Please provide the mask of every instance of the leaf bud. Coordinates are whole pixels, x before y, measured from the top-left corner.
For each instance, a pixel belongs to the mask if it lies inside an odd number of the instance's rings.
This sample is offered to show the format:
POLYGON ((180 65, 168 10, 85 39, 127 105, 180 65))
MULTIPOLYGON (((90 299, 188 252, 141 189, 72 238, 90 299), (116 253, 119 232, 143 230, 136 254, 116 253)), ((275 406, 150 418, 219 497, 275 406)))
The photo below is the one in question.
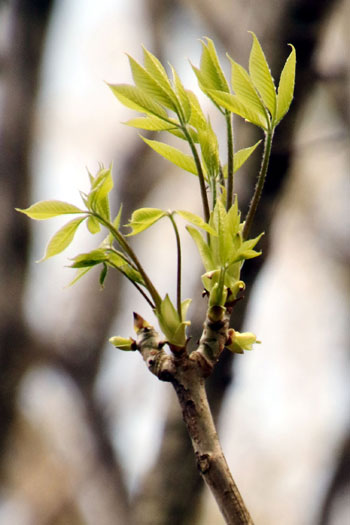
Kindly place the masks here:
POLYGON ((252 344, 261 344, 261 341, 258 341, 256 337, 253 333, 249 332, 245 332, 241 333, 232 329, 230 329, 228 333, 228 340, 226 346, 231 352, 243 354, 245 350, 252 350, 252 344))
POLYGON ((114 336, 109 339, 109 342, 114 346, 124 351, 134 351, 137 349, 136 342, 135 340, 130 337, 131 338, 125 338, 118 336, 114 336))

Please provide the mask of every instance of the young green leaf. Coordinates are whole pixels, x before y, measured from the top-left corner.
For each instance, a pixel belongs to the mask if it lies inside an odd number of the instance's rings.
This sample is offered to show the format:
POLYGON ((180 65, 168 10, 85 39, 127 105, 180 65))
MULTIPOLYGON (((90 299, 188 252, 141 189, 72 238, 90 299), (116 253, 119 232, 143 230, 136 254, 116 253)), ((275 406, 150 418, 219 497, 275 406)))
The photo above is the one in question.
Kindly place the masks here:
POLYGON ((187 312, 190 305, 192 301, 192 299, 187 299, 183 301, 182 300, 181 307, 181 316, 183 320, 185 320, 187 316, 187 312))
POLYGON ((212 40, 206 37, 206 42, 202 41, 202 52, 200 64, 200 70, 202 74, 202 82, 206 90, 211 89, 223 91, 229 93, 229 86, 226 79, 221 67, 216 51, 215 46, 212 40))
MULTIPOLYGON (((155 311, 161 330, 166 337, 169 343, 181 347, 185 346, 186 340, 186 336, 185 332, 186 328, 190 323, 189 321, 181 322, 178 313, 167 294, 160 304, 160 308, 155 311)), ((182 303, 182 310, 186 311, 189 304, 188 300, 182 303)))
MULTIPOLYGON (((93 177, 91 186, 92 188, 90 192, 87 197, 87 203, 90 210, 102 216, 105 220, 110 221, 110 214, 109 201, 108 196, 113 187, 113 181, 111 172, 113 168, 105 169, 102 165, 100 169, 95 177, 93 177)), ((94 228, 92 225, 92 231, 94 228)), ((91 231, 93 233, 95 232, 91 231)))
POLYGON ((215 178, 219 172, 220 168, 219 149, 218 141, 216 136, 209 122, 208 123, 205 129, 200 129, 198 132, 198 138, 201 149, 202 157, 208 172, 209 178, 215 178))
POLYGON ((190 234, 196 245, 204 267, 206 271, 210 271, 214 269, 215 265, 212 252, 207 244, 198 230, 190 226, 186 226, 186 228, 190 234))
POLYGON ((241 224, 240 223, 240 213, 238 207, 238 200, 237 195, 234 200, 233 204, 230 209, 227 213, 227 224, 228 228, 231 233, 232 237, 239 233, 241 224))
POLYGON ((183 219, 200 228, 215 236, 217 235, 216 231, 199 216, 188 211, 182 210, 176 210, 176 213, 182 217, 183 219))
POLYGON ((175 69, 171 66, 173 75, 175 88, 179 106, 181 108, 185 123, 189 122, 191 115, 191 104, 187 93, 175 69))
POLYGON ((256 113, 260 114, 260 118, 262 122, 265 122, 266 127, 268 122, 267 118, 266 111, 254 86, 250 77, 246 70, 229 56, 228 57, 231 62, 232 66, 232 86, 236 95, 238 96, 242 103, 251 108, 256 113))
POLYGON ((43 258, 37 262, 41 262, 51 257, 60 253, 69 246, 73 239, 77 229, 82 222, 86 217, 80 217, 70 221, 59 230, 56 233, 50 240, 47 246, 45 254, 43 258))
POLYGON ((220 91, 210 90, 209 93, 212 99, 220 106, 227 109, 233 113, 238 115, 255 125, 260 127, 265 130, 266 128, 266 117, 262 118, 261 113, 256 111, 252 106, 248 106, 242 102, 241 97, 240 99, 237 95, 233 95, 229 93, 225 93, 220 91))
POLYGON ((126 125, 137 128, 142 129, 153 131, 166 131, 172 129, 172 127, 176 128, 178 124, 175 120, 173 125, 169 122, 171 120, 170 118, 168 122, 152 116, 147 117, 141 117, 129 120, 130 121, 125 122, 126 125))
POLYGON ((174 147, 158 141, 147 139, 145 137, 141 137, 152 149, 165 158, 179 167, 193 174, 197 175, 196 165, 192 157, 182 152, 174 147))
POLYGON ((99 279, 99 283, 102 289, 103 287, 104 289, 104 283, 108 272, 108 268, 107 264, 103 263, 103 265, 102 269, 100 273, 99 279))
POLYGON ((189 124, 193 126, 198 130, 207 127, 207 121, 204 115, 201 107, 197 97, 191 90, 186 90, 191 106, 191 115, 190 119, 189 124))
POLYGON ((80 254, 74 257, 73 264, 69 267, 74 268, 82 268, 94 266, 109 259, 108 257, 103 249, 96 249, 89 252, 80 254))
POLYGON ((98 233, 101 229, 100 223, 98 221, 95 217, 91 216, 89 216, 86 224, 88 229, 91 234, 94 234, 98 233))
POLYGON ((249 73, 254 85, 259 92, 264 103, 273 118, 274 118, 276 109, 276 92, 274 83, 266 58, 259 42, 255 34, 251 32, 253 39, 253 43, 249 59, 249 73))
MULTIPOLYGON (((173 128, 167 130, 169 133, 183 140, 188 141, 188 138, 183 131, 179 128, 173 128)), ((194 143, 198 143, 199 142, 198 138, 198 134, 191 126, 187 126, 187 130, 191 138, 194 143)))
POLYGON ((148 95, 142 90, 135 86, 127 84, 108 84, 113 93, 123 105, 133 110, 162 118, 166 120, 168 116, 166 110, 159 104, 153 100, 153 98, 148 95))
POLYGON ((68 286, 72 286, 73 285, 84 276, 87 272, 91 270, 92 266, 88 266, 90 267, 80 268, 77 270, 75 278, 70 282, 68 286))
POLYGON ((153 99, 159 103, 167 107, 172 110, 175 110, 176 106, 176 98, 174 93, 170 93, 170 91, 163 88, 162 84, 158 82, 151 74, 134 59, 128 55, 128 57, 133 78, 136 86, 145 93, 153 99))
POLYGON ((113 250, 114 251, 109 251, 107 263, 125 275, 128 279, 134 283, 140 284, 144 286, 145 283, 139 271, 134 268, 130 265, 122 254, 113 250))
POLYGON ((261 140, 259 140, 256 144, 250 147, 244 148, 238 151, 234 154, 234 172, 238 171, 240 168, 242 166, 255 150, 257 147, 261 142, 261 140))
POLYGON ((61 215, 66 214, 70 214, 85 213, 84 211, 74 205, 67 203, 63 201, 55 200, 50 200, 48 201, 40 201, 36 203, 25 209, 14 208, 18 211, 26 215, 32 219, 39 220, 44 220, 61 215))
POLYGON ((126 225, 132 228, 132 232, 127 235, 129 236, 135 235, 145 230, 151 226, 163 217, 167 215, 165 211, 155 208, 142 208, 133 212, 130 222, 126 225))
POLYGON ((296 57, 295 48, 290 43, 292 50, 285 64, 281 74, 279 84, 277 98, 277 107, 275 125, 279 123, 288 111, 292 101, 294 92, 295 79, 296 57))
MULTIPOLYGON (((227 213, 225 207, 222 202, 218 199, 215 206, 212 217, 213 217, 213 224, 218 234, 217 238, 220 266, 224 267, 229 260, 232 254, 232 235, 229 229, 229 225, 227 219, 227 213)), ((214 241, 217 239, 210 239, 214 241)), ((214 248, 214 243, 212 241, 212 243, 214 248)))
POLYGON ((143 49, 144 66, 146 70, 161 86, 172 98, 173 94, 173 89, 171 85, 167 74, 165 69, 157 57, 155 56, 144 47, 143 49))

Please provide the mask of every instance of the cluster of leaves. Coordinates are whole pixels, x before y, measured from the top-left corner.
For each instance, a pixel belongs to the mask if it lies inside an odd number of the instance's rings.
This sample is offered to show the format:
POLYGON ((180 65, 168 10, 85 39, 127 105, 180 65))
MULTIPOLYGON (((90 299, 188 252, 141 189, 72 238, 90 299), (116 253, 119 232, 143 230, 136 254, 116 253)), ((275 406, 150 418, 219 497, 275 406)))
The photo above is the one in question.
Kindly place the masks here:
POLYGON ((221 198, 217 200, 214 210, 211 214, 209 224, 214 232, 204 238, 199 231, 190 226, 186 227, 196 244, 206 272, 201 278, 205 289, 209 294, 209 305, 224 307, 234 303, 239 291, 244 290, 244 282, 240 280, 242 261, 261 255, 254 249, 262 234, 254 239, 248 240, 243 240, 243 225, 240 220, 240 213, 238 209, 238 202, 237 197, 227 213, 221 198))
MULTIPOLYGON (((134 211, 127 226, 132 229, 128 235, 120 231, 121 209, 112 221, 110 213, 109 194, 114 186, 110 170, 101 166, 95 177, 89 173, 90 193, 81 193, 85 209, 60 201, 41 201, 21 211, 33 219, 42 220, 61 215, 77 215, 59 230, 49 242, 43 260, 61 252, 70 244, 79 226, 84 222, 92 234, 99 232, 102 225, 109 233, 97 249, 76 256, 70 266, 78 271, 73 283, 95 266, 101 265, 100 282, 103 286, 109 267, 117 269, 139 290, 155 312, 161 329, 168 343, 174 347, 183 347, 186 343, 186 327, 191 323, 185 318, 191 299, 181 299, 181 244, 175 216, 179 216, 188 223, 187 228, 197 247, 205 269, 202 281, 209 300, 209 308, 218 306, 223 309, 233 304, 239 291, 245 287, 240 278, 241 269, 245 260, 260 255, 254 248, 261 237, 248 240, 248 226, 253 218, 259 195, 254 195, 252 208, 242 222, 233 190, 233 176, 255 150, 260 142, 235 152, 233 146, 232 114, 236 114, 262 129, 265 135, 265 145, 259 178, 262 183, 266 175, 274 130, 288 110, 293 96, 295 68, 295 52, 293 48, 285 64, 276 90, 266 59, 255 34, 250 55, 248 72, 230 57, 232 71, 231 88, 225 77, 213 43, 209 38, 202 42, 202 54, 199 68, 192 66, 200 87, 224 117, 227 131, 227 161, 221 162, 218 141, 209 119, 204 113, 195 94, 185 88, 173 67, 171 80, 159 59, 143 48, 144 66, 129 56, 130 67, 135 85, 123 84, 110 85, 112 92, 124 105, 144 115, 128 121, 128 125, 141 129, 169 133, 186 142, 189 147, 189 154, 165 143, 143 137, 144 141, 159 154, 174 164, 198 177, 203 208, 203 218, 186 210, 167 211, 157 208, 144 208, 134 211), (162 299, 132 248, 128 238, 147 229, 164 217, 168 217, 174 230, 177 246, 177 296, 175 307, 168 294, 162 299), (209 205, 208 188, 212 196, 209 205)), ((249 348, 256 339, 252 334, 232 333, 231 342, 228 346, 234 352, 249 348)), ((112 338, 112 343, 124 350, 136 349, 133 339, 112 338)))

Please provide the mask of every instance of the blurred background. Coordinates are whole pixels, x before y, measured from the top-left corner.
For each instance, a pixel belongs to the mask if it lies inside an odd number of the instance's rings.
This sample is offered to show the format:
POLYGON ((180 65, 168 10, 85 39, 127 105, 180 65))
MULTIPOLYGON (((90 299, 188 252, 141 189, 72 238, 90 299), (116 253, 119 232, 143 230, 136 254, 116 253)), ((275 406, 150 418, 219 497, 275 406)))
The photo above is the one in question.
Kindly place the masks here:
MULTIPOLYGON (((246 264, 243 277, 250 291, 234 312, 232 326, 256 332, 262 344, 243 356, 224 355, 208 385, 208 393, 229 465, 257 525, 343 525, 350 523, 349 342, 349 92, 349 0, 99 0, 1 0, 0 5, 0 518, 0 525, 221 525, 223 521, 195 468, 192 451, 170 386, 148 374, 139 355, 118 352, 107 343, 111 335, 133 336, 132 314, 134 310, 154 322, 148 307, 118 275, 109 274, 104 291, 99 289, 97 272, 69 288, 73 270, 65 267, 70 257, 100 242, 83 230, 64 254, 37 266, 49 236, 63 223, 59 219, 36 224, 13 210, 43 199, 61 199, 79 205, 79 191, 89 188, 86 168, 95 173, 100 162, 114 165, 114 211, 124 202, 124 225, 135 207, 189 208, 201 212, 196 179, 177 170, 146 148, 135 130, 121 124, 133 115, 115 99, 104 82, 131 82, 126 52, 141 60, 141 44, 176 68, 187 88, 199 92, 188 61, 199 64, 202 36, 212 38, 229 75, 225 51, 246 67, 252 39, 247 30, 255 31, 266 53, 273 75, 278 78, 292 42, 297 50, 296 94, 291 110, 277 130, 266 191, 256 224, 256 233, 267 231, 262 243, 263 255, 246 264)), ((134 245, 162 293, 175 291, 173 233, 162 223, 134 240, 134 245)), ((195 297, 191 310, 194 342, 200 333, 204 308, 199 277, 202 270, 191 241, 182 230, 184 249, 184 297, 195 297)), ((246 210, 259 160, 257 152, 236 176, 236 188, 242 208, 246 210)), ((235 120, 236 145, 246 148, 260 138, 252 125, 235 120)), ((213 113, 213 124, 220 137, 223 122, 213 113)))

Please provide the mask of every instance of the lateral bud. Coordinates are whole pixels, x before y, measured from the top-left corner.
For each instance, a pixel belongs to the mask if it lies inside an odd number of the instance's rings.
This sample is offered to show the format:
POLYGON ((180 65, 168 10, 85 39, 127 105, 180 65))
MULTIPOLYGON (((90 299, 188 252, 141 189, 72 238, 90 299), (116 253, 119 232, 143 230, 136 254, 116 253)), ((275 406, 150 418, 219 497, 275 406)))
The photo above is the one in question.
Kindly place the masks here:
POLYGON ((133 314, 134 320, 134 329, 137 334, 143 329, 151 329, 152 327, 151 325, 138 314, 134 312, 133 314))

